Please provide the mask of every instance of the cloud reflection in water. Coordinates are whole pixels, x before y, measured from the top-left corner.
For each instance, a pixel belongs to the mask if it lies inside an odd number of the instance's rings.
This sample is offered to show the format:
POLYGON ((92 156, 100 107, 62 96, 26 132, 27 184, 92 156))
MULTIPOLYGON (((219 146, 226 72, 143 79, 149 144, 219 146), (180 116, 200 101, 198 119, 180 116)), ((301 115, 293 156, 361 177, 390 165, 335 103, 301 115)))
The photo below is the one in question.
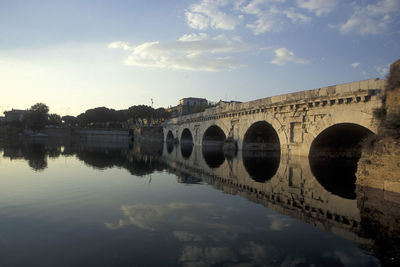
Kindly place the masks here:
POLYGON ((238 220, 237 216, 242 213, 239 208, 225 206, 207 202, 199 203, 187 203, 178 202, 165 204, 146 204, 122 205, 121 210, 125 218, 116 223, 105 223, 106 227, 112 230, 116 230, 124 227, 135 226, 145 231, 167 232, 167 236, 172 236, 171 245, 177 248, 177 259, 181 266, 205 266, 218 265, 241 266, 292 266, 328 263, 353 266, 355 262, 360 262, 371 267, 376 265, 372 257, 352 248, 343 248, 347 251, 330 251, 328 247, 317 245, 305 245, 305 249, 293 250, 293 243, 284 246, 287 234, 292 235, 296 222, 288 217, 273 213, 267 214, 262 221, 253 221, 251 217, 238 220), (315 257, 307 257, 309 249, 318 250, 315 257))

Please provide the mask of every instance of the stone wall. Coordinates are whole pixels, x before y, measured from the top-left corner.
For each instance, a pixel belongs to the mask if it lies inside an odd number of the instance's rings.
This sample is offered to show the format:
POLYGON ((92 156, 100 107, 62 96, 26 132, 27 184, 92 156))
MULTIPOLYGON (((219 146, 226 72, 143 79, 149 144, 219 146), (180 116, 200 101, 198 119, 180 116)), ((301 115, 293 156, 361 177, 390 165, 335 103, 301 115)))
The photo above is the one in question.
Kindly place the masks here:
POLYGON ((158 141, 162 142, 163 140, 163 128, 160 126, 144 126, 140 127, 137 127, 133 129, 134 139, 136 141, 158 141))
POLYGON ((370 187, 390 192, 400 193, 400 129, 398 123, 388 121, 397 116, 397 119, 400 119, 400 59, 391 65, 391 71, 387 81, 385 96, 384 115, 381 119, 381 126, 378 131, 378 135, 365 143, 361 157, 358 163, 357 178, 356 183, 362 186, 370 187))
POLYGON ((399 229, 400 219, 400 201, 399 194, 395 194, 395 193, 368 187, 357 187, 357 198, 361 216, 361 226, 362 232, 360 233, 363 237, 374 240, 373 248, 376 255, 382 260, 383 266, 399 266, 400 262, 400 233, 399 229))
POLYGON ((394 88, 396 89, 389 90, 387 91, 386 98, 387 114, 391 114, 400 113, 400 104, 399 106, 400 100, 400 88, 394 88))
POLYGON ((400 193, 400 139, 389 136, 385 137, 379 137, 371 144, 366 145, 371 147, 365 147, 361 157, 358 163, 357 178, 356 183, 360 185, 400 193))
POLYGON ((83 141, 96 142, 128 142, 128 130, 118 130, 98 129, 74 129, 73 131, 73 135, 83 141))
POLYGON ((72 130, 69 128, 47 128, 43 130, 42 129, 41 133, 45 134, 45 135, 53 137, 70 137, 71 135, 72 130))

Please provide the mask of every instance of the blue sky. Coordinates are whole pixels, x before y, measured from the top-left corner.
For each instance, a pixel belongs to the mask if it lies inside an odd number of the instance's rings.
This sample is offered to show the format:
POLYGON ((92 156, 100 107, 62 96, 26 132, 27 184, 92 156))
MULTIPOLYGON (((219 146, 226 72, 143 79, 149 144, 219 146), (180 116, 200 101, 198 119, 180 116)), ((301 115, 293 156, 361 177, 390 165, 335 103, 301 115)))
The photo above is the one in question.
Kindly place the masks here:
POLYGON ((360 1, 320 0, 219 0, 174 1, 82 0, 58 1, 54 0, 0 0, 0 112, 14 108, 28 108, 39 101, 48 104, 52 113, 77 115, 87 109, 102 106, 121 109, 140 104, 150 105, 153 98, 155 107, 176 105, 180 98, 192 96, 206 98, 212 101, 227 100, 247 101, 259 98, 352 81, 387 76, 389 64, 400 57, 400 0, 360 1))

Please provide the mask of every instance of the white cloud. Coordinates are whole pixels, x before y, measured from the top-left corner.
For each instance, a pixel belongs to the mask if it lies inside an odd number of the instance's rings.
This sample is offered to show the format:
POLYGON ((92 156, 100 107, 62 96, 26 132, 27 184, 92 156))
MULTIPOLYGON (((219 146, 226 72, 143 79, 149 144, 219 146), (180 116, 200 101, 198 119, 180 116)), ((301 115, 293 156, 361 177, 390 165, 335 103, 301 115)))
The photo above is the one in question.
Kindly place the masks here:
POLYGON ((201 14, 195 14, 190 12, 186 12, 185 14, 187 23, 190 27, 195 29, 202 30, 207 29, 209 26, 210 19, 207 17, 201 14))
POLYGON ((257 35, 267 32, 274 31, 280 31, 281 27, 277 25, 276 26, 276 21, 265 16, 260 16, 254 23, 245 25, 249 28, 252 29, 254 34, 257 35))
POLYGON ((379 262, 374 256, 364 253, 358 249, 347 249, 346 251, 336 250, 323 253, 322 257, 334 259, 340 261, 343 266, 368 266, 366 265, 374 266, 378 266, 379 262))
MULTIPOLYGON (((182 221, 183 216, 190 217, 190 213, 194 210, 205 210, 209 211, 210 209, 214 208, 214 205, 210 203, 199 203, 193 204, 181 203, 171 203, 163 205, 147 205, 143 204, 129 205, 122 205, 121 209, 123 213, 127 218, 126 219, 122 219, 117 223, 105 223, 106 227, 112 230, 124 227, 128 225, 134 225, 140 228, 145 230, 154 231, 157 224, 171 220, 176 224, 177 223, 173 220, 179 217, 178 219, 182 221), (167 217, 172 214, 176 216, 167 217), (180 214, 183 213, 184 215, 180 214)), ((192 223, 196 222, 195 218, 190 218, 192 223)))
POLYGON ((185 266, 209 266, 217 264, 219 265, 228 262, 232 263, 237 261, 235 255, 231 249, 227 247, 205 247, 205 248, 197 246, 185 246, 182 251, 179 261, 185 266))
POLYGON ((208 38, 208 35, 205 33, 201 33, 197 34, 193 33, 191 34, 186 34, 179 38, 179 41, 197 41, 204 40, 208 38))
POLYGON ((280 266, 279 262, 282 257, 280 251, 276 247, 272 246, 264 246, 254 242, 253 240, 248 243, 243 245, 239 252, 240 256, 244 256, 249 258, 248 265, 244 266, 280 266))
POLYGON ((357 33, 362 35, 373 34, 378 34, 386 30, 392 20, 391 14, 399 11, 400 7, 400 0, 382 0, 374 4, 369 4, 364 6, 355 5, 354 12, 350 18, 343 24, 339 28, 341 32, 346 33, 357 33))
POLYGON ((173 234, 177 239, 183 242, 198 242, 203 240, 202 236, 201 236, 198 234, 188 233, 190 232, 184 231, 174 231, 173 234))
MULTIPOLYGON (((311 17, 303 13, 307 11, 312 13, 319 17, 330 13, 336 8, 339 2, 338 0, 298 0, 294 1, 278 0, 201 0, 197 3, 192 5, 185 11, 186 21, 190 27, 199 30, 215 29, 230 30, 234 30, 245 21, 245 27, 249 28, 255 35, 257 35, 268 32, 278 32, 282 30, 286 24, 307 23, 311 21, 311 17)), ((400 10, 400 0, 381 0, 373 3, 364 5, 352 4, 354 8, 353 13, 345 23, 336 25, 328 24, 328 27, 338 29, 343 33, 376 34, 386 30, 393 20, 394 14, 400 10)))
POLYGON ((248 2, 242 1, 236 4, 235 8, 244 14, 251 15, 257 18, 246 25, 246 27, 250 28, 256 36, 262 33, 275 31, 276 32, 281 30, 286 18, 288 19, 293 23, 302 23, 310 21, 310 18, 305 15, 298 12, 292 7, 291 8, 283 7, 281 4, 285 2, 284 0, 252 0, 248 2))
POLYGON ((306 265, 307 261, 306 261, 305 257, 294 257, 290 255, 287 255, 284 260, 280 264, 281 267, 285 267, 306 265))
POLYGON ((109 44, 109 48, 119 48, 125 50, 129 50, 130 54, 125 61, 126 65, 145 67, 151 67, 177 69, 200 71, 217 71, 227 69, 235 69, 244 65, 232 57, 225 54, 231 53, 242 52, 248 50, 249 46, 243 43, 240 38, 236 37, 229 38, 224 35, 219 35, 214 37, 210 37, 206 34, 201 33, 197 34, 187 34, 179 38, 179 40, 170 42, 147 42, 137 46, 133 46, 121 41, 109 44))
POLYGON ((301 13, 295 11, 294 8, 288 8, 290 9, 283 10, 282 13, 294 23, 301 22, 306 22, 310 21, 310 18, 307 16, 301 13))
POLYGON ((359 62, 355 62, 350 65, 354 68, 356 68, 361 64, 359 62))
POLYGON ((297 5, 301 8, 305 9, 311 12, 315 12, 316 15, 319 16, 330 13, 333 8, 337 5, 337 0, 297 0, 297 5))
POLYGON ((233 30, 245 20, 247 21, 245 26, 253 31, 255 35, 261 34, 267 32, 276 32, 281 30, 284 24, 288 21, 293 24, 309 22, 310 18, 304 14, 300 13, 296 7, 291 7, 285 6, 285 0, 240 0, 236 1, 232 0, 202 0, 198 3, 190 6, 185 13, 187 24, 191 27, 198 30, 204 30, 210 28, 228 30, 233 30))
POLYGON ((236 26, 240 24, 243 18, 241 15, 234 15, 228 14, 220 9, 227 6, 231 2, 227 0, 202 0, 200 3, 192 5, 185 13, 187 24, 192 28, 201 30, 209 28, 228 30, 232 30, 236 28, 236 26))
POLYGON ((308 64, 312 63, 308 60, 296 57, 294 53, 291 51, 285 48, 279 48, 275 50, 274 49, 275 54, 275 58, 272 60, 270 62, 277 65, 283 65, 289 62, 300 64, 308 64))
POLYGON ((125 42, 121 41, 115 41, 117 42, 110 43, 108 46, 108 48, 112 48, 117 49, 115 48, 120 48, 124 50, 129 50, 130 48, 129 44, 125 42))
POLYGON ((268 216, 270 219, 270 224, 269 228, 274 231, 281 231, 290 226, 290 225, 286 220, 284 217, 275 215, 268 215, 268 216))
POLYGON ((390 64, 386 64, 388 65, 378 66, 375 67, 375 68, 378 73, 381 77, 385 77, 389 74, 390 64))

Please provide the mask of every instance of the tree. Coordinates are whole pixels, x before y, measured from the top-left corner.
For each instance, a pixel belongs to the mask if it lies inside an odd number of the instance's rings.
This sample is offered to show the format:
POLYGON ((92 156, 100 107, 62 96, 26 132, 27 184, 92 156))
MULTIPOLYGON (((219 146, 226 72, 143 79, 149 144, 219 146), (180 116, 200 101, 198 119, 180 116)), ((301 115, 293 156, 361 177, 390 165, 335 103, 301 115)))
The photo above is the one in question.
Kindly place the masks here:
POLYGON ((28 165, 33 169, 36 171, 41 171, 47 168, 47 158, 45 146, 42 144, 38 144, 32 143, 34 144, 29 144, 26 149, 24 156, 25 159, 28 160, 28 165))
POLYGON ((48 118, 48 114, 49 110, 48 106, 43 103, 37 103, 30 108, 24 117, 25 122, 27 127, 35 131, 39 131, 44 128, 47 122, 48 118))
POLYGON ((79 122, 84 124, 93 123, 101 123, 108 122, 117 121, 117 112, 113 109, 109 109, 105 107, 95 107, 97 108, 85 110, 85 113, 80 114, 77 118, 78 118, 79 122))
POLYGON ((128 113, 129 117, 135 119, 135 120, 140 119, 145 119, 149 120, 153 116, 154 112, 154 110, 152 107, 144 105, 136 105, 138 106, 133 106, 128 109, 128 113))
POLYGON ((78 123, 78 119, 76 117, 68 115, 66 115, 61 118, 64 123, 68 126, 74 126, 78 123))
POLYGON ((170 113, 165 109, 163 108, 159 108, 154 111, 154 118, 159 119, 168 119, 170 117, 170 113))
POLYGON ((62 120, 60 116, 60 115, 53 113, 54 114, 49 114, 48 119, 48 123, 47 123, 48 125, 57 126, 61 126, 62 122, 62 120))

